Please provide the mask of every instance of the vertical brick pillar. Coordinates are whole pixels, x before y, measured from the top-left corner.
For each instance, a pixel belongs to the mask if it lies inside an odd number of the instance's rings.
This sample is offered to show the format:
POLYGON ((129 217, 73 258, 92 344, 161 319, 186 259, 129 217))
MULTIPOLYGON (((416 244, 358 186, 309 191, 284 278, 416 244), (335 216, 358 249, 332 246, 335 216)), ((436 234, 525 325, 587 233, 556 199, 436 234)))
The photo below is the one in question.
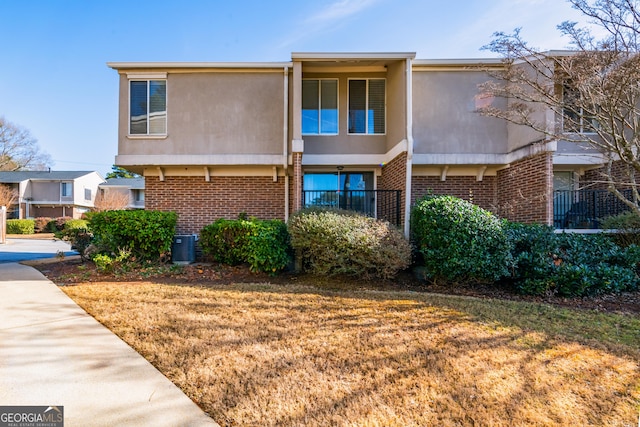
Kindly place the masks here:
POLYGON ((553 224, 553 161, 551 152, 545 152, 514 162, 511 166, 498 172, 497 181, 500 216, 516 222, 531 223, 553 224))
POLYGON ((293 212, 300 210, 303 206, 302 195, 303 185, 302 166, 302 152, 292 152, 293 162, 293 212))

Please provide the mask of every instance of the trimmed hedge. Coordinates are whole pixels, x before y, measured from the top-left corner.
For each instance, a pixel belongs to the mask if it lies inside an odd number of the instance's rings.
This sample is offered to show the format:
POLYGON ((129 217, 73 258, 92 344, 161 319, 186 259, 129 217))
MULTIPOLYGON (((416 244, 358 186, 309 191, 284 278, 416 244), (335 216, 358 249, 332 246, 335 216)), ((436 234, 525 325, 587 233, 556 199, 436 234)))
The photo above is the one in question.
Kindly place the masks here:
POLYGON ((612 236, 615 242, 619 245, 625 247, 633 244, 640 245, 640 215, 633 211, 629 211, 618 215, 606 218, 602 223, 602 228, 613 232, 612 236))
POLYGON ((100 253, 108 255, 115 256, 125 250, 131 252, 131 261, 140 260, 163 261, 170 260, 171 249, 177 221, 177 214, 173 212, 138 210, 122 210, 114 211, 91 212, 87 214, 88 225, 94 236, 94 242, 100 253))
POLYGON ((313 274, 322 275, 334 275, 343 274, 369 278, 373 277, 390 278, 409 266, 411 261, 411 248, 409 243, 404 237, 400 230, 388 223, 350 212, 331 210, 308 209, 297 212, 289 219, 288 226, 292 246, 301 258, 303 268, 313 274))
POLYGON ((34 234, 35 232, 35 221, 32 219, 10 219, 6 221, 6 233, 9 234, 23 234, 21 235, 34 234))
POLYGON ((251 270, 266 272, 273 274, 285 268, 289 262, 289 239, 286 226, 284 222, 277 220, 240 219, 236 220, 218 219, 213 223, 203 228, 200 234, 200 244, 204 254, 209 255, 215 260, 224 264, 235 265, 245 262, 249 264, 251 270))
POLYGON ((601 233, 595 234, 555 233, 551 227, 536 225, 528 225, 508 223, 506 228, 512 246, 513 268, 509 279, 520 293, 539 295, 551 294, 572 297, 637 290, 640 284, 640 247, 633 245, 624 248, 617 245, 610 235, 601 233))
POLYGON ((509 274, 510 260, 509 244, 502 226, 502 221, 489 212, 471 203, 452 196, 427 196, 418 200, 411 213, 411 225, 412 237, 419 252, 422 256, 426 275, 431 281, 443 280, 453 282, 467 281, 472 282, 493 282, 509 274))

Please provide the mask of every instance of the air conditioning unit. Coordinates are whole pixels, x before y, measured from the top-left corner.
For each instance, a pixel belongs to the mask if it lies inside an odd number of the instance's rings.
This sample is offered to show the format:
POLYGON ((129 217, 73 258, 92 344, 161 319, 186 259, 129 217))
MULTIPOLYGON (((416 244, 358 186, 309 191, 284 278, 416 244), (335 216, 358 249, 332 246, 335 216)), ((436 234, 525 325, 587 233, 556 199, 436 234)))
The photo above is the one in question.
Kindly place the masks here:
POLYGON ((195 235, 175 235, 173 240, 172 249, 172 262, 176 264, 189 264, 195 262, 195 247, 197 236, 195 235))

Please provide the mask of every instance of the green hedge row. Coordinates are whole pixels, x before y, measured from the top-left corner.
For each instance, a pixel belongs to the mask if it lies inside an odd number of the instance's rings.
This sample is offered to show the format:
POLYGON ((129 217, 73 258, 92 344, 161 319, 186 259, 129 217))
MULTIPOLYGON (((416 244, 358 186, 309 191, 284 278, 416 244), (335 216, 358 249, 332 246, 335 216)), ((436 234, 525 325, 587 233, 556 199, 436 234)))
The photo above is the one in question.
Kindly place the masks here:
POLYGON ((34 234, 35 230, 35 221, 32 219, 10 219, 6 221, 6 234, 34 234))
POLYGON ((173 212, 150 211, 144 210, 115 210, 113 211, 91 212, 87 214, 88 225, 93 235, 93 243, 96 247, 98 253, 115 256, 123 251, 129 252, 132 260, 169 261, 177 220, 177 214, 173 212))
POLYGON ((553 294, 564 296, 579 296, 635 290, 640 287, 640 247, 634 244, 621 246, 616 243, 617 235, 593 234, 555 233, 551 227, 536 225, 526 225, 500 220, 491 213, 460 199, 449 196, 428 196, 418 201, 412 212, 411 222, 413 239, 420 254, 427 278, 433 281, 508 283, 521 293, 538 295, 553 294))
POLYGON ((285 223, 277 220, 240 219, 236 220, 218 219, 213 223, 203 228, 200 234, 200 243, 203 253, 210 256, 215 260, 224 264, 235 265, 245 262, 249 264, 252 271, 260 271, 274 274, 286 267, 290 260, 288 236, 285 223))

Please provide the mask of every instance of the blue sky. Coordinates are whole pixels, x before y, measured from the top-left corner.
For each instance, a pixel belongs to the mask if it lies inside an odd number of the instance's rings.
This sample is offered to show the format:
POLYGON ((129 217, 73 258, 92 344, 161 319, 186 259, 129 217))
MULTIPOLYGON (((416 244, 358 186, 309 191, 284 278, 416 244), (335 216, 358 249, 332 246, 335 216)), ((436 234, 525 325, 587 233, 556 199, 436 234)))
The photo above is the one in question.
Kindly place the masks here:
POLYGON ((50 154, 54 161, 53 170, 95 170, 104 175, 111 170, 117 150, 117 72, 105 66, 107 62, 170 61, 216 62, 223 61, 289 61, 291 52, 416 52, 419 59, 442 58, 471 58, 492 56, 480 48, 491 40, 492 33, 522 27, 525 38, 541 49, 561 49, 567 46, 555 26, 565 20, 579 20, 580 16, 563 0, 266 0, 181 0, 177 1, 65 0, 0 0, 3 18, 0 27, 2 46, 0 69, 0 116, 30 130, 42 149, 50 154))

